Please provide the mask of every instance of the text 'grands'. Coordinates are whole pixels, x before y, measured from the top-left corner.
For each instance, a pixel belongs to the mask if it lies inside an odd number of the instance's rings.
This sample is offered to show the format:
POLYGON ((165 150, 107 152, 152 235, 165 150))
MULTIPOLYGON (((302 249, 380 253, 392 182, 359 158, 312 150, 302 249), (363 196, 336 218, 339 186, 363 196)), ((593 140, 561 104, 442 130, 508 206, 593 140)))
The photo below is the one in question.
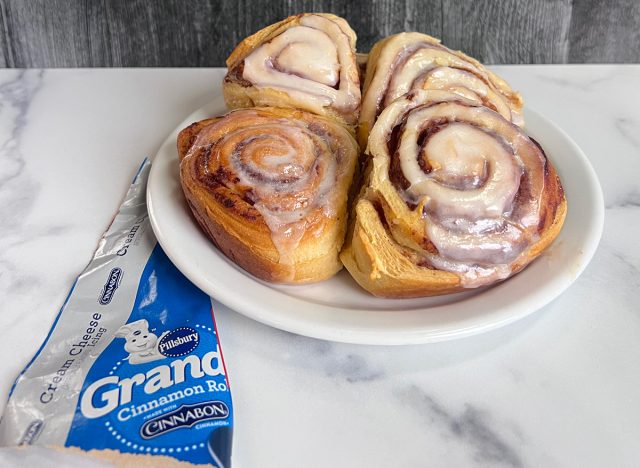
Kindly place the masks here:
POLYGON ((195 355, 191 355, 183 359, 176 359, 168 365, 157 366, 145 373, 138 373, 129 378, 121 379, 117 376, 109 376, 96 381, 87 388, 81 398, 81 411, 86 418, 96 418, 106 415, 121 405, 131 403, 133 396, 134 388, 142 388, 145 394, 151 395, 161 390, 170 388, 185 381, 185 374, 188 366, 191 378, 197 379, 207 376, 224 375, 224 367, 218 350, 206 353, 201 359, 195 355))

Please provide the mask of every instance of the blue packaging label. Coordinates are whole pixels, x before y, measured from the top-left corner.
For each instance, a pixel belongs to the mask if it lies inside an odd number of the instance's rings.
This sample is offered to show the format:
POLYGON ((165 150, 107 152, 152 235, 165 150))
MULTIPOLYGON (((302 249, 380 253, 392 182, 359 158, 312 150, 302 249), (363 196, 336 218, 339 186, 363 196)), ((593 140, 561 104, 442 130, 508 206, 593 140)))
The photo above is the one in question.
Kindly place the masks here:
POLYGON ((49 335, 36 356, 16 381, 0 426, 0 443, 8 445, 64 445, 86 449, 114 449, 124 453, 164 455, 197 464, 211 464, 221 467, 230 467, 233 413, 229 384, 209 297, 187 280, 170 261, 156 241, 147 218, 145 200, 145 186, 150 164, 145 161, 111 227, 104 236, 92 261, 76 282, 49 335))
POLYGON ((137 296, 129 320, 115 332, 115 338, 96 360, 84 382, 66 445, 89 449, 117 448, 121 452, 161 454, 181 454, 180 458, 195 463, 209 463, 213 462, 208 445, 215 429, 232 426, 231 399, 224 364, 219 347, 209 298, 178 272, 158 245, 148 261, 139 283, 137 296))

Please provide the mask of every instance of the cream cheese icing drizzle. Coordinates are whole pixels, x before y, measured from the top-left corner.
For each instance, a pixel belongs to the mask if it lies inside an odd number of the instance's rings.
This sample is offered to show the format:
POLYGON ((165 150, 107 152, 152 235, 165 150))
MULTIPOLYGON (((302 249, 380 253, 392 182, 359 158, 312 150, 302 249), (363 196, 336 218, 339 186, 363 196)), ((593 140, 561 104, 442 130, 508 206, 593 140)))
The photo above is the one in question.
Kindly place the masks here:
POLYGON ((398 158, 402 176, 408 186, 396 188, 405 200, 411 200, 423 213, 425 235, 436 248, 436 253, 425 251, 420 253, 432 267, 458 274, 464 287, 479 287, 511 275, 512 266, 522 252, 538 239, 537 226, 540 219, 540 200, 544 184, 545 159, 538 147, 516 126, 504 119, 496 112, 463 98, 441 91, 418 91, 404 99, 395 102, 382 114, 371 135, 370 147, 388 149, 385 156, 376 151, 373 158, 398 158), (395 147, 388 148, 391 133, 398 125, 401 130, 395 147))
POLYGON ((518 125, 523 125, 520 98, 504 81, 484 68, 479 62, 459 52, 448 49, 432 37, 418 33, 400 33, 388 39, 376 60, 376 67, 363 99, 360 121, 372 125, 379 113, 398 98, 412 90, 427 89, 449 91, 493 109, 507 119, 518 125))
POLYGON ((340 194, 332 190, 337 180, 344 178, 349 166, 344 159, 344 144, 352 141, 347 131, 338 125, 329 125, 319 120, 312 123, 295 119, 279 119, 266 115, 262 111, 245 109, 228 114, 226 118, 211 124, 200 132, 185 159, 215 141, 205 166, 205 173, 210 176, 220 173, 224 175, 222 184, 251 200, 255 209, 259 212, 270 231, 273 244, 279 254, 279 263, 289 267, 293 279, 296 248, 305 234, 320 235, 322 218, 336 218, 340 194))
POLYGON ((346 116, 358 108, 360 100, 360 89, 354 47, 350 36, 346 32, 349 26, 340 18, 331 19, 317 15, 304 15, 296 26, 291 27, 268 42, 263 43, 244 59, 243 78, 258 87, 271 88, 284 91, 311 110, 320 114, 323 107, 332 106, 344 114, 346 120, 353 120, 353 116, 346 116))

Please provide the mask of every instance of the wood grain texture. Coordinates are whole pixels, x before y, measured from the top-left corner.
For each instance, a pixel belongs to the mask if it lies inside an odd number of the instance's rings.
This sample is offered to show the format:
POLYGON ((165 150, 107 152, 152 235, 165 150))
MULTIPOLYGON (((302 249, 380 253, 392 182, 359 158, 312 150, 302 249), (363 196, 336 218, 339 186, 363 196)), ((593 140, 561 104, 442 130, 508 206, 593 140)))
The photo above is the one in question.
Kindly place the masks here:
POLYGON ((618 0, 614 2, 602 1, 594 1, 590 2, 578 1, 574 3, 569 35, 570 49, 568 61, 572 63, 595 62, 602 61, 598 57, 605 57, 607 63, 624 63, 640 61, 640 0, 618 0))
POLYGON ((499 2, 488 0, 481 0, 472 2, 458 1, 445 2, 443 13, 444 22, 442 40, 449 47, 461 50, 487 63, 566 63, 569 49, 568 35, 571 15, 571 0, 548 0, 544 1, 510 0, 499 2))
POLYGON ((640 62, 640 0, 603 1, 595 0, 375 0, 369 1, 327 0, 294 0, 280 1, 258 0, 0 0, 0 67, 149 67, 222 66, 229 53, 240 40, 267 25, 298 12, 323 11, 332 12, 346 18, 358 34, 358 50, 367 51, 374 42, 387 35, 406 30, 421 31, 441 38, 448 47, 462 50, 487 63, 640 62))

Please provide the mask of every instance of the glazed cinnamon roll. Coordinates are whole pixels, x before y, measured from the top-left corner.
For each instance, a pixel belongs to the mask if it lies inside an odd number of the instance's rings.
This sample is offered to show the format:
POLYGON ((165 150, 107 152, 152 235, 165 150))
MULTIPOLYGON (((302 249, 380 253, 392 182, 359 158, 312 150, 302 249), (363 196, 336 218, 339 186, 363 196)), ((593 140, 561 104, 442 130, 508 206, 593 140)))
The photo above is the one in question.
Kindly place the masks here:
POLYGON ((361 97, 359 71, 355 53, 356 35, 345 20, 334 15, 309 13, 289 17, 254 34, 240 43, 227 60, 228 72, 223 83, 223 93, 228 106, 232 108, 259 106, 293 107, 327 116, 349 125, 356 125, 361 97))
POLYGON ((305 283, 323 280, 335 274, 341 267, 338 255, 344 240, 346 225, 347 197, 359 151, 357 144, 347 128, 328 119, 298 110, 266 107, 233 111, 224 116, 197 122, 181 131, 178 137, 181 182, 188 203, 196 219, 204 231, 225 255, 244 269, 263 280, 280 283, 305 283))
POLYGON ((539 145, 498 112, 452 92, 415 90, 395 101, 382 112, 372 130, 367 151, 372 157, 365 187, 355 209, 355 222, 341 258, 345 266, 360 285, 375 295, 386 297, 413 297, 443 294, 489 285, 505 279, 523 268, 543 251, 559 233, 566 213, 566 204, 561 183, 554 168, 539 145))
POLYGON ((521 113, 522 101, 520 95, 512 90, 505 81, 486 69, 481 63, 459 51, 454 51, 440 44, 439 40, 425 34, 410 32, 390 36, 375 44, 369 55, 364 85, 364 91, 359 126, 359 137, 361 144, 365 146, 369 132, 378 116, 391 102, 414 89, 423 89, 446 90, 460 95, 474 102, 493 109, 505 118, 520 126, 524 124, 521 113))

